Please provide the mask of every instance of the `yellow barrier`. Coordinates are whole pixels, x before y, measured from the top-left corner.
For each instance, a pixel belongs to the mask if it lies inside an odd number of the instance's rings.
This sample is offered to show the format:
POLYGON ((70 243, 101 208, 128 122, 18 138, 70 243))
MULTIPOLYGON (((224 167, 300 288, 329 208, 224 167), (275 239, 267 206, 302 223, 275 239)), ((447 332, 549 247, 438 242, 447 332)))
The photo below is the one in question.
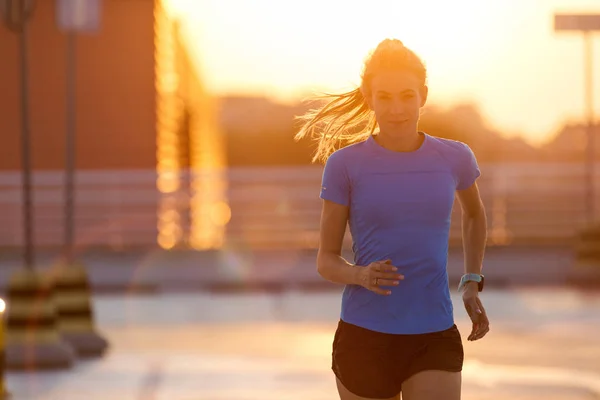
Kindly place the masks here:
POLYGON ((76 263, 75 264, 62 266, 54 277, 55 301, 57 316, 58 330, 63 339, 71 345, 79 356, 86 357, 93 357, 102 355, 108 347, 108 342, 96 332, 91 297, 91 292, 87 273, 83 265, 76 263))
POLYGON ((53 289, 51 283, 43 277, 41 273, 31 269, 21 268, 12 274, 7 289, 7 299, 6 340, 5 353, 7 369, 25 369, 29 370, 44 369, 66 368, 71 366, 75 360, 75 354, 71 346, 63 341, 58 333, 53 296, 53 289))

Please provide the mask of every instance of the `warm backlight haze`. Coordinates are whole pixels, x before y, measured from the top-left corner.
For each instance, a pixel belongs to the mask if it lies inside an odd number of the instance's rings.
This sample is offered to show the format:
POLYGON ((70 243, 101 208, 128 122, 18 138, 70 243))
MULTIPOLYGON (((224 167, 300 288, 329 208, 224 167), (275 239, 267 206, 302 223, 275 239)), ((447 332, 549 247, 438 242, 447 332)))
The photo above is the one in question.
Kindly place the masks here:
MULTIPOLYGON (((442 0, 399 1, 391 0, 376 0, 370 3, 338 0, 311 0, 300 2, 280 2, 269 0, 170 0, 173 11, 180 16, 196 62, 211 89, 218 94, 241 94, 264 95, 282 100, 295 100, 315 90, 342 90, 358 84, 362 60, 384 37, 396 37, 415 50, 428 65, 432 103, 449 106, 461 102, 476 103, 491 125, 508 136, 521 135, 530 143, 539 143, 551 137, 565 122, 581 120, 584 116, 583 39, 577 34, 553 33, 553 16, 555 12, 600 13, 599 0, 460 0, 449 2, 442 0)), ((594 46, 595 71, 600 70, 600 35, 596 35, 594 46)), ((600 75, 594 82, 594 93, 600 93, 600 75)), ((600 116, 600 98, 595 105, 596 114, 600 116)))

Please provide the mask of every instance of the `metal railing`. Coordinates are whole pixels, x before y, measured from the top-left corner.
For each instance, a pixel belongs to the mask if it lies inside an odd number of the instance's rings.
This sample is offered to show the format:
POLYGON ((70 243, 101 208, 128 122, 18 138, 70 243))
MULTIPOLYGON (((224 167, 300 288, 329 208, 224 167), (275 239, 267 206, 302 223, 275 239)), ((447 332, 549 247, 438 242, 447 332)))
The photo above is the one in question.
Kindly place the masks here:
MULTIPOLYGON (((522 164, 483 164, 479 184, 488 219, 490 245, 522 244, 568 244, 585 224, 584 167, 576 164, 522 164)), ((161 203, 168 197, 175 205, 170 212, 176 211, 180 245, 185 246, 193 228, 189 217, 195 197, 212 196, 204 190, 188 190, 200 177, 190 173, 180 174, 178 178, 185 183, 179 192, 166 195, 157 191, 155 170, 138 171, 79 171, 76 176, 75 236, 77 247, 105 247, 122 248, 139 246, 156 247, 161 218, 161 203)), ((322 166, 302 166, 298 167, 253 167, 231 168, 222 174, 227 194, 223 201, 229 205, 230 217, 226 226, 223 246, 313 248, 317 246, 321 202, 318 196, 322 171, 322 166)), ((64 178, 61 172, 45 171, 33 175, 34 218, 35 222, 34 236, 36 245, 44 247, 60 246, 63 235, 63 190, 64 178)), ((18 247, 22 245, 23 229, 21 206, 20 174, 16 172, 0 173, 0 247, 18 247)), ((456 201, 452 215, 451 244, 460 244, 460 207, 456 201)), ((347 235, 345 245, 349 246, 351 238, 347 235)), ((211 213, 207 212, 204 217, 211 218, 211 213)))

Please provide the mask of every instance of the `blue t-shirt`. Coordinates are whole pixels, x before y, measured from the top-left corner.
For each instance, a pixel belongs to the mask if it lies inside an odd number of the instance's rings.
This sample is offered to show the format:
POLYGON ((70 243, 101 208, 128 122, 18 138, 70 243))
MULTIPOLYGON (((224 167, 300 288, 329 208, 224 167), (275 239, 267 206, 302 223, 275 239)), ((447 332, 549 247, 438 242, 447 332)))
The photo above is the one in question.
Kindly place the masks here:
POLYGON ((453 307, 450 296, 447 269, 449 231, 456 190, 469 188, 481 174, 476 159, 471 149, 465 143, 435 137, 421 132, 425 139, 420 148, 411 152, 394 152, 379 145, 371 135, 367 140, 335 151, 327 160, 323 173, 320 197, 349 207, 349 226, 353 241, 354 263, 364 267, 373 262, 388 259, 406 277, 396 286, 382 287, 391 290, 391 296, 379 295, 359 285, 348 285, 344 288, 341 311, 341 320, 375 331, 398 334, 415 334, 439 331, 450 328, 454 323, 453 307))

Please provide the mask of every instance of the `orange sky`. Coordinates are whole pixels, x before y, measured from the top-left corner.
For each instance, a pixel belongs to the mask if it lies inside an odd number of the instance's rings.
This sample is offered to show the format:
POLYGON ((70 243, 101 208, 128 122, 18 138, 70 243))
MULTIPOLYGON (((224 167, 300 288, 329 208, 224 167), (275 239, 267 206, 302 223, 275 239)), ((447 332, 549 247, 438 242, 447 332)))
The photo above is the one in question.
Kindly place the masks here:
MULTIPOLYGON (((476 102, 491 126, 510 136, 519 134, 531 143, 540 143, 549 138, 566 121, 582 119, 584 115, 583 40, 578 34, 553 33, 553 13, 558 12, 600 12, 600 0, 415 0, 411 1, 373 0, 367 8, 366 3, 343 0, 305 0, 301 2, 268 0, 169 0, 175 13, 183 20, 186 37, 209 88, 218 94, 233 93, 262 94, 286 100, 317 90, 343 90, 358 84, 362 62, 368 51, 385 37, 397 37, 420 54, 428 66, 431 102, 447 106, 464 101, 476 102)), ((594 38, 595 86, 595 113, 600 119, 600 31, 594 38)))

